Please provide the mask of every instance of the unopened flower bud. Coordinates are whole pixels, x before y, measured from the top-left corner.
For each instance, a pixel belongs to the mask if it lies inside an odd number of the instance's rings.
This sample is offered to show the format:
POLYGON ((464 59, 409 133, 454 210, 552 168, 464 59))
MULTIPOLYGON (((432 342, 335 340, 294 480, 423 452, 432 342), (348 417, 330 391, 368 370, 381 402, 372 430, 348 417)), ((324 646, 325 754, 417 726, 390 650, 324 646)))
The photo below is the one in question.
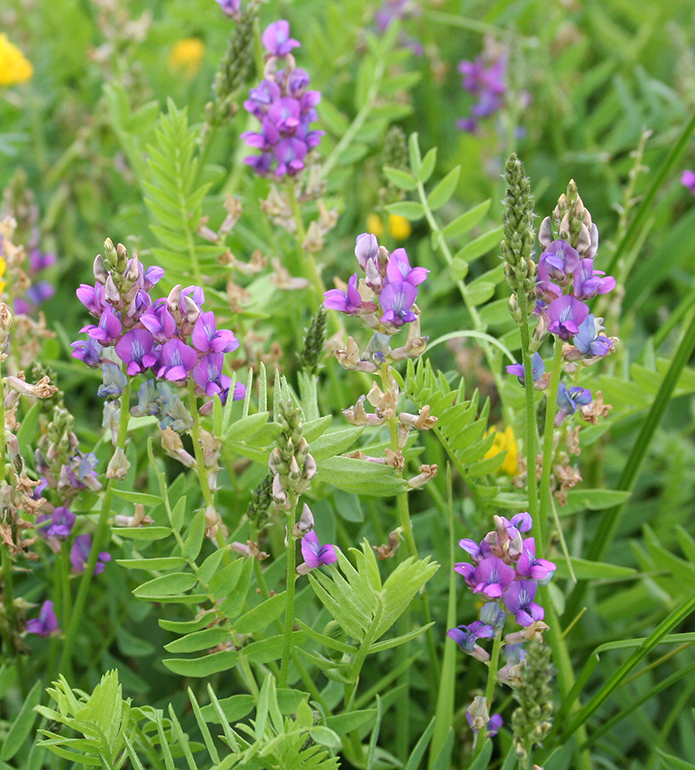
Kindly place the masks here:
POLYGON ((0 344, 4 344, 7 340, 13 326, 14 321, 12 313, 8 305, 4 303, 0 303, 0 344))
POLYGON ((292 535, 298 538, 302 537, 309 532, 313 530, 314 524, 314 517, 308 505, 304 504, 300 517, 293 529, 292 535))
POLYGON ((121 447, 117 447, 109 463, 106 473, 106 477, 110 479, 119 480, 125 478, 130 467, 130 464, 126 457, 125 453, 121 447))

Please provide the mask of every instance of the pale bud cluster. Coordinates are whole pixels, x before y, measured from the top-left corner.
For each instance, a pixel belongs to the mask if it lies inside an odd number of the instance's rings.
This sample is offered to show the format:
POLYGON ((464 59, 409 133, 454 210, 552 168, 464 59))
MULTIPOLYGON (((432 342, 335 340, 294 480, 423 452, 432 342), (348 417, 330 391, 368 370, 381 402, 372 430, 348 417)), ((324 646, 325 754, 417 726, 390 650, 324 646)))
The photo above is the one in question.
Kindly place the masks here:
POLYGON ((283 430, 276 440, 276 445, 269 458, 269 468, 273 475, 272 495, 279 508, 286 511, 292 510, 298 497, 307 489, 317 470, 316 463, 309 451, 309 444, 302 435, 301 410, 285 402, 280 409, 277 419, 283 430))

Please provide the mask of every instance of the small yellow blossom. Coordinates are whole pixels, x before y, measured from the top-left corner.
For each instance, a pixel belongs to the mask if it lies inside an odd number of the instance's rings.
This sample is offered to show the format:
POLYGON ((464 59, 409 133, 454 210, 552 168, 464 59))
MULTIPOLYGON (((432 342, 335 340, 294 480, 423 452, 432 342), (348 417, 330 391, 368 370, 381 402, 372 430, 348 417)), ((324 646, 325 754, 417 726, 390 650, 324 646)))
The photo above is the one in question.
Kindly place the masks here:
POLYGON ((494 427, 489 430, 486 435, 494 434, 494 442, 492 446, 485 456, 486 459, 493 457, 503 451, 507 450, 507 456, 498 471, 509 475, 516 475, 518 472, 518 449, 514 434, 511 426, 507 426, 503 432, 499 431, 494 427))
POLYGON ((384 229, 382 220, 380 216, 375 213, 371 213, 367 218, 367 230, 369 233, 374 235, 379 239, 383 234, 384 229))
POLYGON ((168 60, 169 67, 173 70, 183 73, 187 78, 193 78, 200 70, 202 61, 205 51, 205 46, 199 38, 193 37, 179 40, 173 47, 168 60))
POLYGON ((412 234, 412 228, 409 222, 405 217, 392 214, 389 215, 388 226, 389 233, 395 240, 405 240, 412 234))
POLYGON ((5 34, 0 34, 0 86, 10 86, 30 80, 33 74, 33 67, 20 50, 8 40, 5 34))
POLYGON ((3 280, 1 278, 5 273, 6 267, 6 263, 4 259, 0 257, 0 294, 4 291, 6 284, 7 283, 3 280))

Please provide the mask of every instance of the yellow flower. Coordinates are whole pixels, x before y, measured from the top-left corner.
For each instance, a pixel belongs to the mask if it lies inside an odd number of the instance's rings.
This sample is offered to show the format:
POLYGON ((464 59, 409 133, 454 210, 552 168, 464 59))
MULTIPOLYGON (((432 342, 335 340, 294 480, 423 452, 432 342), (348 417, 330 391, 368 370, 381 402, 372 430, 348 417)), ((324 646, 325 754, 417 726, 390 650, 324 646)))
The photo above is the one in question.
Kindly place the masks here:
POLYGON ((5 34, 0 34, 0 86, 11 86, 15 84, 27 82, 33 76, 33 67, 20 50, 8 40, 5 34))
POLYGON ((390 214, 388 224, 389 233, 395 240, 405 240, 412 234, 412 228, 409 222, 405 217, 392 214, 390 214))
POLYGON ((367 218, 367 231, 372 234, 379 238, 383 235, 384 228, 383 227, 383 223, 381 217, 375 213, 371 213, 367 218))
POLYGON ((192 78, 199 72, 205 51, 205 47, 202 41, 198 38, 193 37, 179 40, 173 47, 168 60, 169 67, 173 70, 181 72, 188 78, 192 78))
POLYGON ((518 450, 514 434, 511 427, 507 426, 503 432, 499 431, 494 427, 489 430, 486 435, 495 434, 494 441, 492 446, 485 456, 486 459, 493 457, 503 451, 507 450, 507 456, 498 471, 509 475, 516 475, 518 472, 518 450))

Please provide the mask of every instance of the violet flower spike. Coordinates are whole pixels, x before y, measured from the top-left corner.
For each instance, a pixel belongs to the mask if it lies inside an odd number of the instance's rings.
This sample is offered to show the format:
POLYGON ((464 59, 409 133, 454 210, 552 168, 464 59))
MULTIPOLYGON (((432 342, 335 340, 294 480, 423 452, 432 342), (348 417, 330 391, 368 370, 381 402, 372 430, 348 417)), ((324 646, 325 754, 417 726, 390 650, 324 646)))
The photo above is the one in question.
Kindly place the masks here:
POLYGON ((115 346, 116 353, 126 366, 126 373, 130 376, 134 376, 157 364, 159 359, 158 353, 155 349, 155 342, 151 333, 145 329, 136 328, 127 332, 115 346))
POLYGON ((523 541, 523 551, 516 564, 517 575, 534 580, 543 581, 556 570, 556 565, 548 560, 536 558, 535 542, 535 538, 528 538, 523 541))
MULTIPOLYGON (((537 352, 535 352, 532 357, 532 375, 534 383, 538 381, 545 372, 545 365, 541 355, 537 352)), ((508 365, 506 368, 507 373, 514 375, 522 386, 525 386, 525 376, 523 363, 516 363, 518 364, 508 365)))
POLYGON ((533 601, 536 595, 538 584, 534 581, 530 580, 514 581, 505 591, 503 597, 503 602, 509 613, 515 615, 517 621, 521 626, 526 627, 532 625, 536 621, 544 620, 544 609, 533 601))
POLYGON ((387 266, 387 277, 389 282, 396 282, 403 281, 416 286, 426 280, 429 270, 422 267, 417 267, 411 268, 406 251, 402 248, 398 248, 391 253, 387 266))
POLYGON ((290 53, 293 49, 302 45, 297 41, 290 37, 290 26, 288 20, 280 20, 269 25, 262 34, 262 44, 271 55, 276 56, 283 57, 290 53))
POLYGON ((299 566, 300 574, 304 574, 306 571, 317 568, 320 566, 332 564, 337 561, 338 556, 334 545, 328 544, 320 545, 316 532, 312 530, 302 537, 301 548, 304 561, 304 565, 299 566))
MULTIPOLYGON (((92 545, 92 540, 90 534, 83 534, 76 537, 71 548, 70 555, 70 560, 74 570, 79 573, 84 572, 90 553, 92 545)), ((107 552, 99 552, 97 561, 94 570, 95 575, 101 574, 104 570, 105 564, 111 560, 111 555, 107 552)))
POLYGON ((333 289, 324 293, 324 306, 350 315, 354 315, 358 313, 361 307, 362 299, 357 286, 358 277, 356 272, 348 281, 347 293, 337 289, 333 289))
POLYGON ((571 295, 564 295, 550 304, 547 310, 548 320, 548 331, 563 340, 570 340, 578 331, 579 327, 589 314, 589 307, 571 295))
POLYGON ((50 599, 42 603, 38 619, 30 619, 26 625, 26 632, 39 635, 45 638, 55 634, 60 631, 59 624, 53 608, 53 603, 50 599))
POLYGON ((394 281, 388 283, 379 294, 379 303, 383 312, 380 322, 398 327, 415 320, 416 316, 411 309, 417 297, 418 291, 416 287, 404 281, 394 281))

